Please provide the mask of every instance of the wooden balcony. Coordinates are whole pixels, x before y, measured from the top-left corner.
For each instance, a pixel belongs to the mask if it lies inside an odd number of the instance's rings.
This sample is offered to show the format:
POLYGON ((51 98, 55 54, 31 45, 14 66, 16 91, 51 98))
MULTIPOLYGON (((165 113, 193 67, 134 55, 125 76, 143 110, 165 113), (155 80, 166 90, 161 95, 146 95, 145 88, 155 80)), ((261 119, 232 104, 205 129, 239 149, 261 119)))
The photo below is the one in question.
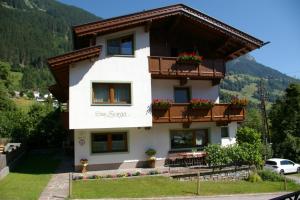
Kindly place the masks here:
POLYGON ((216 104, 210 109, 190 109, 188 103, 184 104, 172 104, 168 110, 152 110, 153 120, 154 123, 184 123, 189 122, 187 123, 194 122, 223 122, 228 123, 232 121, 243 121, 245 117, 245 112, 244 108, 234 108, 229 104, 216 104))
POLYGON ((212 80, 216 79, 219 80, 225 77, 225 62, 222 60, 204 60, 201 64, 197 65, 184 65, 176 63, 177 57, 168 57, 152 56, 148 56, 149 67, 149 71, 153 78, 164 78, 168 79, 179 78, 187 78, 201 80, 201 79, 205 80, 212 80))

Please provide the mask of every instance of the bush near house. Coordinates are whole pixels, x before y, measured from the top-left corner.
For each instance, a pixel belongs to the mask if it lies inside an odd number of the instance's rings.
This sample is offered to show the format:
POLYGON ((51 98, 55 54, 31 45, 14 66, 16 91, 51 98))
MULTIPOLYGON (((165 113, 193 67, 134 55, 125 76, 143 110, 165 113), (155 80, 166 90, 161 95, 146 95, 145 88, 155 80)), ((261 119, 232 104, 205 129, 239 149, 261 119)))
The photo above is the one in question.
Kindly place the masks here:
POLYGON ((11 89, 10 71, 10 67, 0 62, 0 132, 0 138, 11 138, 12 142, 28 143, 29 147, 36 148, 43 148, 56 146, 60 146, 66 133, 59 119, 60 111, 53 108, 51 102, 46 103, 42 104, 34 104, 29 107, 26 111, 16 106, 15 102, 10 98, 9 90, 11 89))

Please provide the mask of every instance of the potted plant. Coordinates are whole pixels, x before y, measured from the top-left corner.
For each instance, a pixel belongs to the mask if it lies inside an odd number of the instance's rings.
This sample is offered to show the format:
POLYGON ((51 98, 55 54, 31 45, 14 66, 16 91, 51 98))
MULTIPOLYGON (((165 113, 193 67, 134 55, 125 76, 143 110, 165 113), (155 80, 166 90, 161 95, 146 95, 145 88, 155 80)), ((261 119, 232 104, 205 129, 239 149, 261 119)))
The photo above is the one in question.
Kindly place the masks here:
POLYGON ((170 100, 158 99, 154 99, 152 103, 152 108, 156 110, 168 110, 170 108, 172 101, 170 100))
POLYGON ((156 156, 155 158, 156 152, 156 150, 151 148, 149 148, 145 153, 148 157, 148 166, 151 168, 155 168, 155 164, 156 156))
POLYGON ((195 53, 197 52, 182 52, 184 53, 180 53, 177 59, 176 63, 178 64, 195 65, 199 65, 203 60, 203 56, 200 56, 195 53))
POLYGON ((82 165, 82 173, 85 174, 87 173, 88 159, 83 158, 83 159, 80 160, 80 162, 82 165))
POLYGON ((206 99, 196 98, 192 98, 194 99, 191 99, 189 106, 192 109, 210 109, 214 106, 214 102, 210 100, 206 99))
POLYGON ((244 108, 246 105, 247 107, 248 101, 246 98, 241 98, 241 99, 236 96, 234 96, 233 98, 232 96, 231 103, 231 107, 234 108, 244 108))

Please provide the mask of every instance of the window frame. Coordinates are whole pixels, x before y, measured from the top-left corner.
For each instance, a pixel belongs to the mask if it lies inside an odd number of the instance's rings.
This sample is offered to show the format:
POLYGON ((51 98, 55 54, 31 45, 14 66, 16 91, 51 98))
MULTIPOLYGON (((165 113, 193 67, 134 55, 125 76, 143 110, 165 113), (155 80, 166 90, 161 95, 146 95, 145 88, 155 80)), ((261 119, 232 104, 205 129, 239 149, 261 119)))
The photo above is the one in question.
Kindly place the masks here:
POLYGON ((179 86, 175 86, 173 89, 174 103, 181 104, 189 103, 190 101, 192 96, 191 91, 191 87, 187 86, 185 87, 179 86), (188 102, 182 103, 177 103, 176 100, 176 89, 186 89, 188 92, 188 102))
POLYGON ((199 149, 201 149, 206 146, 210 143, 210 132, 209 128, 201 128, 197 129, 177 129, 171 130, 169 131, 170 147, 170 151, 183 151, 187 150, 188 151, 194 148, 199 149), (172 133, 177 131, 190 132, 192 132, 193 136, 193 145, 192 147, 182 148, 173 148, 172 145, 172 133), (205 132, 206 138, 205 145, 202 146, 204 147, 198 146, 196 146, 196 131, 200 131, 198 130, 204 130, 205 132))
POLYGON ((222 126, 221 129, 221 139, 231 138, 230 137, 229 127, 227 126, 222 126), (222 136, 222 128, 227 128, 227 136, 225 137, 222 136))
MULTIPOLYGON (((90 96, 91 94, 91 105, 94 106, 132 106, 133 98, 132 91, 133 87, 132 86, 132 82, 125 82, 113 81, 109 82, 105 81, 91 81, 90 87, 91 89, 90 96), (130 103, 113 103, 109 102, 101 103, 95 103, 94 100, 94 89, 93 84, 106 84, 110 85, 117 84, 129 84, 129 90, 130 103)), ((110 95, 110 92, 112 92, 110 87, 109 86, 109 94, 108 98, 110 101, 113 97, 111 93, 110 95)))
POLYGON ((111 132, 92 132, 90 135, 90 154, 94 155, 95 154, 103 154, 120 153, 128 153, 129 151, 129 136, 128 131, 115 131, 111 132), (107 138, 108 151, 97 152, 93 152, 93 135, 107 135, 108 139, 107 138), (125 149, 123 150, 112 150, 112 135, 115 134, 124 134, 125 136, 125 149))
POLYGON ((126 33, 126 34, 111 36, 105 39, 106 49, 106 56, 111 57, 134 57, 135 55, 136 46, 135 37, 135 33, 126 33), (128 37, 132 37, 132 54, 110 54, 108 50, 108 44, 110 40, 121 40, 125 38, 127 38, 128 37))

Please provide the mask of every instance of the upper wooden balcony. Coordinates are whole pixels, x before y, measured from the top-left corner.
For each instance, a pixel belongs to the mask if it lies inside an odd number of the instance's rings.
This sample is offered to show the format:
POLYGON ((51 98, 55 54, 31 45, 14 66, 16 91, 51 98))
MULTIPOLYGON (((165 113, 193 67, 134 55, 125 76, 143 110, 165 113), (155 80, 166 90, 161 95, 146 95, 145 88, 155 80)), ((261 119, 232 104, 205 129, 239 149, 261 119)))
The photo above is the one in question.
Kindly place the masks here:
POLYGON ((154 123, 184 123, 189 122, 187 123, 196 122, 223 122, 228 123, 232 121, 243 121, 245 118, 245 108, 234 108, 229 104, 216 104, 210 109, 190 109, 188 103, 172 104, 170 108, 166 110, 158 110, 154 109, 152 110, 153 120, 154 123))
POLYGON ((170 57, 152 56, 148 56, 149 67, 149 71, 151 74, 152 78, 174 79, 183 78, 187 78, 201 80, 219 80, 225 77, 225 62, 222 60, 204 60, 201 64, 197 65, 186 65, 176 63, 177 57, 170 57))

